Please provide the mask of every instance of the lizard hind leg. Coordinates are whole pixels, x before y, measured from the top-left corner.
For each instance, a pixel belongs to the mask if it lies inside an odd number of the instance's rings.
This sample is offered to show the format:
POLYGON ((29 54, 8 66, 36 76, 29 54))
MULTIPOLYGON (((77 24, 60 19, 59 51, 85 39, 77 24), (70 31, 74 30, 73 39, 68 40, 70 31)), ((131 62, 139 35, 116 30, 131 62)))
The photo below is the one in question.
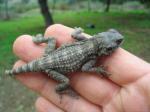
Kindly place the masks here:
POLYGON ((69 84, 70 84, 70 82, 68 78, 62 74, 56 71, 52 70, 45 70, 45 71, 48 75, 49 76, 53 79, 61 83, 55 86, 57 87, 55 89, 57 94, 58 93, 60 95, 60 99, 62 99, 62 94, 66 94, 77 99, 78 97, 77 93, 71 88, 69 84))
POLYGON ((32 38, 32 41, 37 44, 46 43, 47 43, 47 47, 45 49, 44 55, 48 55, 50 53, 55 50, 56 44, 56 39, 52 37, 45 38, 40 34, 36 35, 36 36, 32 38))
POLYGON ((46 73, 48 73, 48 77, 49 76, 53 79, 61 83, 56 86, 56 91, 57 93, 61 93, 61 92, 66 90, 69 86, 69 79, 67 77, 60 73, 56 71, 52 70, 45 70, 46 73))

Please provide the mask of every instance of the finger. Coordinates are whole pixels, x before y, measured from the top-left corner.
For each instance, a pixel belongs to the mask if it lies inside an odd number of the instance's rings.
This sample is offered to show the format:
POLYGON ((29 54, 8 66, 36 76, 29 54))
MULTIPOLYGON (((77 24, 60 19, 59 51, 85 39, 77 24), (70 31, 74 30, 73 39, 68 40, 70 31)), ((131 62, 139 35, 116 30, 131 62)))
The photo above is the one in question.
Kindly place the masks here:
MULTIPOLYGON (((71 80, 72 85, 76 90, 77 91, 83 96, 93 103, 99 105, 103 105, 107 103, 112 97, 113 96, 117 93, 120 88, 115 84, 110 81, 105 79, 101 79, 101 78, 94 75, 82 73, 79 74, 70 76, 72 77, 71 80)), ((29 61, 34 59, 41 55, 40 53, 44 52, 43 51, 43 49, 41 49, 41 45, 40 48, 34 48, 33 44, 31 44, 29 43, 32 43, 27 41, 32 41, 31 36, 25 37, 26 36, 22 36, 18 39, 17 39, 14 45, 14 50, 17 55, 23 60, 29 61), (19 44, 21 43, 22 47, 25 42, 28 43, 28 45, 25 46, 31 46, 32 49, 28 49, 28 47, 24 47, 24 49, 20 49, 20 46, 18 46, 18 42, 19 44), (31 55, 28 55, 33 51, 35 52, 31 55), (22 55, 25 55, 29 58, 27 58, 22 55), (38 50, 41 50, 39 53, 38 55, 38 50), (21 55, 22 51, 19 50, 23 50, 23 53, 21 55), (33 55, 35 56, 32 56, 33 55)), ((60 42, 65 40, 58 40, 63 38, 58 37, 60 36, 54 35, 52 33, 52 36, 56 37, 58 41, 58 45, 59 45, 62 43, 60 42)), ((51 27, 52 30, 50 31, 54 33, 54 32, 58 30, 53 30, 54 27, 60 25, 56 25, 51 27)), ((61 28, 68 29, 61 26, 60 27, 60 31, 64 30, 61 28)), ((59 34, 59 32, 58 32, 54 34, 64 35, 63 33, 59 34)), ((66 36, 70 34, 65 35, 66 36)), ((69 37, 70 36, 66 37, 69 38, 69 37)))
MULTIPOLYGON (((133 55, 125 50, 121 48, 118 48, 111 56, 107 56, 103 62, 104 66, 107 66, 108 70, 112 75, 110 76, 110 80, 111 80, 116 83, 120 85, 122 85, 130 83, 136 80, 142 76, 150 72, 150 64, 149 64, 146 62, 133 55)), ((51 35, 57 38, 60 44, 61 43, 71 42, 74 40, 71 38, 71 34, 73 31, 73 29, 62 25, 55 25, 52 27, 50 27, 46 30, 45 35, 47 37, 51 35)))
POLYGON ((46 99, 42 97, 39 97, 36 101, 35 106, 37 111, 40 112, 64 112, 64 111, 52 103, 50 102, 46 99))
MULTIPOLYGON (((61 100, 60 97, 55 91, 56 82, 55 82, 49 78, 48 79, 46 75, 43 75, 39 73, 23 73, 25 74, 15 76, 20 80, 20 81, 28 87, 34 90, 39 93, 44 97, 57 106, 63 110, 69 112, 88 112, 86 111, 95 112, 100 112, 101 110, 101 108, 91 103, 83 98, 79 96, 79 99, 74 98, 70 97, 67 95, 63 95, 63 97, 61 100)), ((22 61, 18 61, 15 65, 14 68, 18 67, 26 63, 22 61)))
MULTIPOLYGON (((54 25, 53 25, 47 28, 44 35, 46 37, 51 37, 51 36, 55 38, 56 38, 58 45, 59 47, 62 43, 63 44, 70 42, 73 42, 74 41, 71 37, 71 35, 74 30, 74 29, 60 24, 56 24, 54 25)), ((84 33, 85 36, 89 38, 90 37, 92 36, 89 35, 84 33)))
POLYGON ((114 96, 120 91, 120 87, 112 82, 104 78, 100 78, 100 77, 94 74, 86 73, 82 73, 78 74, 74 74, 70 76, 71 78, 71 84, 75 90, 79 93, 84 97, 93 103, 97 105, 103 106, 107 104, 113 97, 114 96))
POLYGON ((106 58, 102 60, 103 66, 104 64, 107 68, 108 66, 108 71, 112 74, 109 78, 116 83, 123 86, 124 85, 134 82, 143 76, 150 72, 150 64, 149 64, 143 60, 130 53, 125 50, 121 48, 117 49, 110 57, 106 57, 106 58))
POLYGON ((18 37, 14 43, 13 46, 13 52, 20 58, 25 61, 30 61, 39 57, 43 54, 44 50, 44 46, 42 45, 38 45, 34 44, 32 40, 32 36, 28 35, 23 35, 19 37, 18 37))

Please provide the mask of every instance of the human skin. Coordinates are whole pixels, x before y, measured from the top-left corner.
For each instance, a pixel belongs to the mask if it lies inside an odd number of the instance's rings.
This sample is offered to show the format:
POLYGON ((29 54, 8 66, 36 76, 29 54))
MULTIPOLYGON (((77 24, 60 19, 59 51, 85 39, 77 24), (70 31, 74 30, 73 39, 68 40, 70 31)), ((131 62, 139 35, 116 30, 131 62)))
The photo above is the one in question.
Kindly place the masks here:
MULTIPOLYGON (((78 73, 71 74, 68 76, 71 81, 71 85, 78 94, 79 92, 79 99, 74 98, 67 95, 63 95, 60 104, 60 97, 55 91, 55 87, 57 83, 51 79, 45 74, 41 73, 23 73, 15 77, 25 85, 35 91, 41 95, 37 100, 35 104, 37 112, 150 112, 150 64, 135 56, 122 48, 118 48, 112 55, 99 59, 100 64, 106 66, 108 71, 112 75, 108 79, 102 78, 97 74, 85 73, 78 72, 78 73)), ((33 44, 31 35, 23 35, 18 37, 14 43, 13 48, 14 53, 21 59, 15 63, 14 68, 15 68, 41 56, 44 52, 45 44, 39 45, 33 44)), ((45 33, 45 37, 52 36, 57 39, 57 47, 64 43, 69 42, 75 41, 70 36, 73 30, 74 29, 59 24, 55 24, 46 29, 45 33)))

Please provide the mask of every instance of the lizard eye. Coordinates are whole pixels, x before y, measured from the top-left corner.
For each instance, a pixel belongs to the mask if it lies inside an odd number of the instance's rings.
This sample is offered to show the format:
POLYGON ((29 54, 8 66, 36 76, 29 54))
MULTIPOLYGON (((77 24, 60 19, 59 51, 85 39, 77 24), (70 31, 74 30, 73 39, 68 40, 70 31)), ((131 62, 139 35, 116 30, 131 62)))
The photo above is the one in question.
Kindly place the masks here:
POLYGON ((119 45, 122 41, 122 39, 118 39, 117 41, 116 39, 116 43, 119 45))

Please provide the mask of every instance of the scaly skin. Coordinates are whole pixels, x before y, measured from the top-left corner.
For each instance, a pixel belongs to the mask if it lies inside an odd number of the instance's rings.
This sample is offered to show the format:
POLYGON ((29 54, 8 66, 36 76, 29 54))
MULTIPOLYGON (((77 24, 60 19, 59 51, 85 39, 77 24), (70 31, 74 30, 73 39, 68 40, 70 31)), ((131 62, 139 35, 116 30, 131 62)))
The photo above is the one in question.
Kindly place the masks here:
POLYGON ((56 92, 61 93, 68 88, 69 84, 69 80, 65 75, 65 74, 78 71, 89 72, 98 72, 96 73, 101 74, 104 76, 108 76, 109 74, 104 70, 102 66, 96 67, 95 66, 96 61, 98 56, 108 55, 112 53, 113 51, 119 47, 123 39, 123 37, 120 33, 113 29, 111 29, 106 32, 99 33, 91 38, 89 38, 89 39, 82 35, 83 30, 80 28, 76 28, 74 32, 72 34, 72 38, 76 39, 77 41, 71 44, 66 44, 55 50, 56 42, 57 41, 53 38, 45 38, 41 35, 37 35, 37 37, 33 37, 33 42, 37 44, 44 43, 48 43, 47 49, 46 47, 45 50, 45 54, 40 58, 18 68, 12 70, 8 70, 4 73, 11 75, 15 74, 14 75, 25 72, 43 72, 47 73, 50 77, 59 82, 61 83, 59 84, 58 84, 56 88, 56 92))

